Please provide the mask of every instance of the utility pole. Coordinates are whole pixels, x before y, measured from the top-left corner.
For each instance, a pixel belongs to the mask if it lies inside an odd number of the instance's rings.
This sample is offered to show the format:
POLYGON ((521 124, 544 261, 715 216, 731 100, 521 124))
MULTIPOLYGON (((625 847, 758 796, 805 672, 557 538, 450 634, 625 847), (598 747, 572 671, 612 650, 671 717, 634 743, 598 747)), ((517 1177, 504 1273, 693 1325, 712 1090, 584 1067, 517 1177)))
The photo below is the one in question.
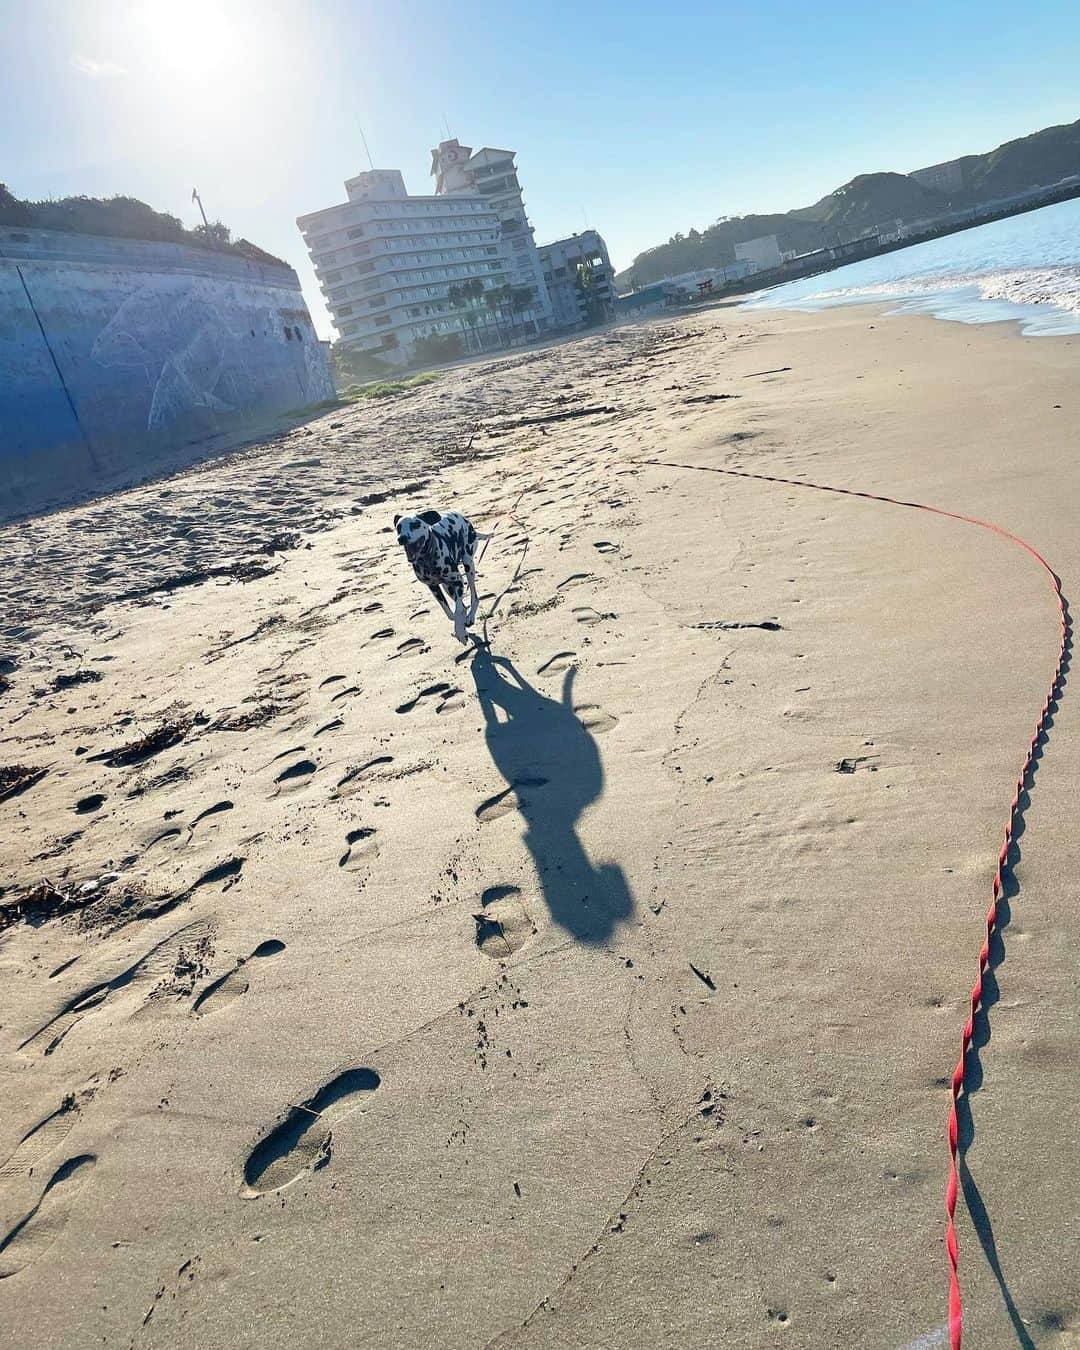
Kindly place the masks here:
POLYGON ((208 222, 205 211, 203 207, 202 201, 197 189, 192 189, 192 201, 198 203, 204 226, 208 227, 209 222, 208 222))

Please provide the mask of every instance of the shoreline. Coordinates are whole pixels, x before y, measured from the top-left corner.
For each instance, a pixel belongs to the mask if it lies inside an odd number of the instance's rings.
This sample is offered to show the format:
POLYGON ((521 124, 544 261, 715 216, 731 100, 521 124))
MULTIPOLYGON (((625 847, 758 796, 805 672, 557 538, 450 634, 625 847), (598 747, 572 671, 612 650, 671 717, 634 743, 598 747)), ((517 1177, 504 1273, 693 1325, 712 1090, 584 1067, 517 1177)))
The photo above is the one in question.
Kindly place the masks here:
MULTIPOLYGON (((944 1210, 949 1092, 1004 815, 1053 662, 1057 623, 1038 569, 988 532, 897 507, 695 470, 723 467, 919 501, 1000 523, 1044 552, 1068 595, 1077 587, 1076 338, 1016 344, 1017 332, 846 308, 812 313, 716 306, 449 373, 399 407, 334 411, 304 428, 306 470, 288 442, 161 484, 39 520, 11 572, 40 614, 9 678, 1 762, 48 770, 0 806, 3 906, 47 880, 71 909, 0 931, 0 977, 11 994, 0 1031, 0 1244, 0 1316, 24 1347, 249 1345, 319 1331, 324 1345, 685 1346, 937 1345, 947 1316, 944 1210), (491 653, 463 653, 392 545, 395 510, 450 503, 496 535, 479 571, 485 609, 518 572, 491 625, 491 653), (223 539, 301 533, 249 581, 219 577, 77 617, 71 600, 152 582, 170 540, 194 519, 185 564, 203 567, 223 539), (423 487, 352 511, 379 456, 423 487), (490 428, 466 460, 449 452, 478 421, 490 428)), ((1044 1254, 1064 1248, 1080 1195, 1071 1168, 1078 1061, 1072 806, 1080 789, 1080 714, 1064 690, 1031 787, 994 958, 991 1018, 965 1098, 959 1271, 971 1344, 1004 1344, 1019 1315, 1048 1346, 1080 1325, 1080 1281, 1044 1254)))
POLYGON ((1039 310, 1036 304, 1025 306, 1015 302, 975 298, 966 306, 957 302, 951 307, 935 308, 943 296, 958 288, 944 288, 923 291, 921 301, 917 292, 901 293, 888 297, 871 295, 801 304, 761 304, 747 303, 746 308, 752 311, 769 310, 788 313, 813 315, 850 308, 867 308, 881 318, 929 318, 938 322, 959 323, 972 327, 981 327, 1008 324, 1015 325, 1016 337, 1046 339, 1080 337, 1080 314, 1049 303, 1045 306, 1076 327, 1055 330, 1024 327, 1043 319, 1038 312, 1025 314, 1005 311, 1039 310), (999 305, 1003 312, 990 314, 999 305))

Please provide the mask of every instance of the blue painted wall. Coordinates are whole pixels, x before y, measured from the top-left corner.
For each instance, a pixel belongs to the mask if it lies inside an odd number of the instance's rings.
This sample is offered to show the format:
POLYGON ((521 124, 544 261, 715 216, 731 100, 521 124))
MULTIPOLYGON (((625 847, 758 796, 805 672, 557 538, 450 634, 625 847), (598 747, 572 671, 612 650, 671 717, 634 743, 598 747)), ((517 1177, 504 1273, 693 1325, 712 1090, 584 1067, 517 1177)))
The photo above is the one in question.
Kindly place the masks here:
POLYGON ((208 439, 226 434, 256 434, 269 416, 334 396, 325 348, 317 339, 294 271, 175 245, 0 228, 0 516, 36 510, 87 491, 102 490, 195 460, 208 439))

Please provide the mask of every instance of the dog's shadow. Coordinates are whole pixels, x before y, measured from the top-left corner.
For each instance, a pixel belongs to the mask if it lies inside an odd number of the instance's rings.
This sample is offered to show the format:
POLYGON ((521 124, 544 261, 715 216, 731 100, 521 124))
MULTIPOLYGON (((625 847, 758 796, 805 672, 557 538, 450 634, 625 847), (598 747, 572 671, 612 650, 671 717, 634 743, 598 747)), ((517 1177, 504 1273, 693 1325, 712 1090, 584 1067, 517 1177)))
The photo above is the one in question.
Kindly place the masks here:
POLYGON ((577 834, 576 825, 583 811, 603 794, 604 774, 596 742, 574 713, 572 701, 573 667, 565 675, 561 700, 551 699, 531 686, 507 659, 493 655, 488 647, 478 646, 470 666, 485 720, 485 739, 493 761, 514 796, 525 825, 524 840, 532 855, 545 900, 555 922, 584 944, 600 944, 609 938, 618 922, 631 916, 633 900, 622 868, 609 862, 593 867, 577 834))

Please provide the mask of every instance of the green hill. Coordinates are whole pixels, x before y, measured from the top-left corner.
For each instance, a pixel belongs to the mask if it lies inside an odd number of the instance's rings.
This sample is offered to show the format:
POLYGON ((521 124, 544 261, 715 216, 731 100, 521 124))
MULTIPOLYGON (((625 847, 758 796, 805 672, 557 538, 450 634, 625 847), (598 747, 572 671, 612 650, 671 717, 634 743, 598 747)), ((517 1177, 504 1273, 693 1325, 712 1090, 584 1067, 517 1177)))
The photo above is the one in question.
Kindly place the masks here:
POLYGON ((731 264, 735 259, 735 244, 763 236, 776 235, 781 250, 802 252, 843 242, 876 228, 934 217, 954 209, 978 205, 1040 186, 1049 186, 1080 171, 1080 123, 1052 127, 1006 143, 985 154, 963 156, 955 162, 958 184, 947 192, 924 186, 908 175, 885 171, 860 175, 811 205, 780 214, 722 217, 704 231, 690 230, 636 256, 632 266, 616 276, 616 285, 623 291, 688 271, 731 264))

